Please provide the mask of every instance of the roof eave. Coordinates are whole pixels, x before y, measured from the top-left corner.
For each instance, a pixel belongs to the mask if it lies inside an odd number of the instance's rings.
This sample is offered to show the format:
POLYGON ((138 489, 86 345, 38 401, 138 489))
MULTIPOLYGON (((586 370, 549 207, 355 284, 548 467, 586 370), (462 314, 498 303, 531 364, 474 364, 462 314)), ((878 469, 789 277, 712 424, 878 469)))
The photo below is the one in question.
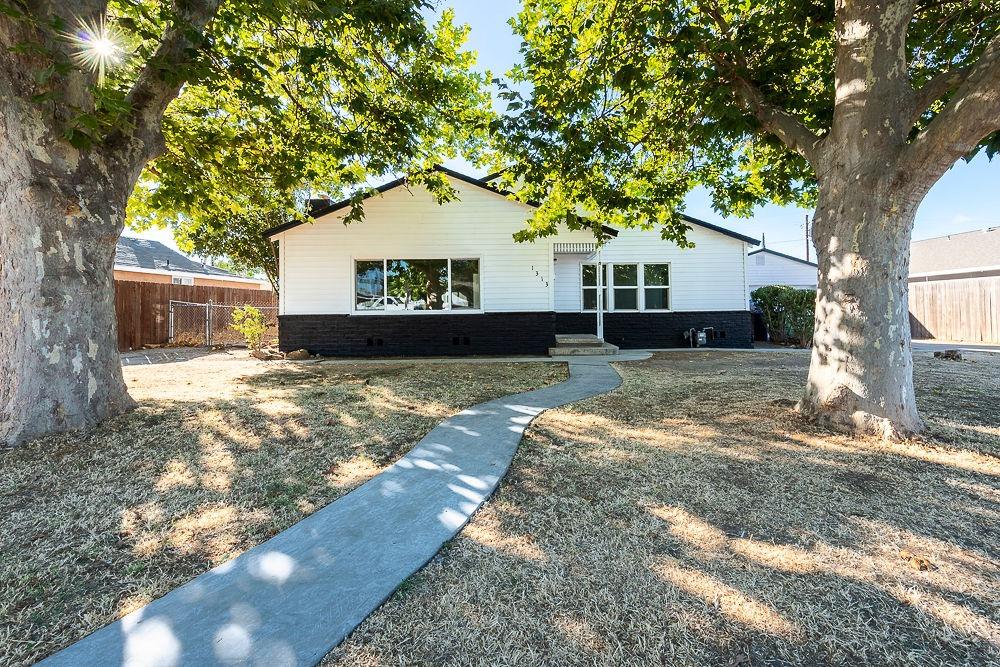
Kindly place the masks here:
MULTIPOLYGON (((512 192, 494 187, 487 181, 497 176, 492 175, 482 179, 475 178, 440 165, 435 165, 433 169, 455 179, 508 198, 514 196, 512 192)), ((754 246, 760 245, 760 241, 752 237, 682 214, 682 219, 689 223, 694 224, 742 241, 754 246)), ((316 219, 348 207, 352 204, 352 199, 345 199, 310 213, 309 218, 316 219)), ((306 223, 300 220, 296 220, 274 227, 263 232, 265 238, 270 239, 277 235, 306 223)), ((376 194, 382 194, 406 183, 406 178, 398 178, 376 188, 370 197, 376 194)), ((606 225, 602 225, 602 232, 613 238, 618 236, 620 230, 606 225)), ((541 204, 533 201, 517 202, 533 208, 538 208, 541 204)))
POLYGON ((686 222, 700 226, 727 236, 740 240, 753 246, 760 245, 760 241, 752 237, 733 231, 721 226, 701 220, 685 214, 681 214, 681 218, 686 222))
POLYGON ((750 256, 765 252, 793 261, 817 268, 819 268, 817 264, 800 258, 775 251, 769 248, 764 247, 747 253, 750 256))

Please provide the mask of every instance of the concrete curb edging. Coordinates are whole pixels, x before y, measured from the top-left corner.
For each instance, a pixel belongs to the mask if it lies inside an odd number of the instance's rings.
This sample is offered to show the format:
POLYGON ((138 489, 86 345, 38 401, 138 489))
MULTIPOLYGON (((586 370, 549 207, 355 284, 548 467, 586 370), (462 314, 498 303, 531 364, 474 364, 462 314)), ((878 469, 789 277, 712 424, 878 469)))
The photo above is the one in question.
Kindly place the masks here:
POLYGON ((613 357, 568 360, 571 377, 562 383, 476 405, 449 418, 421 439, 405 456, 374 478, 256 547, 194 579, 149 604, 38 663, 45 666, 164 667, 179 665, 315 665, 458 532, 495 489, 507 470, 529 423, 545 410, 615 390, 622 381, 609 362, 645 359, 649 354, 635 353, 613 357))

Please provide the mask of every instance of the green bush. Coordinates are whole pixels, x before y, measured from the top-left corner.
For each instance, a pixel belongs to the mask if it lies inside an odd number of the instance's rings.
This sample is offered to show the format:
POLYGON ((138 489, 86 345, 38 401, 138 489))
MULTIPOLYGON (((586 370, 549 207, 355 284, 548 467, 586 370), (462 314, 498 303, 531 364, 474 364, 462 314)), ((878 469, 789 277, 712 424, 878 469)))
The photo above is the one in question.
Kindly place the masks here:
POLYGON ((267 324, 264 316, 260 310, 249 305, 233 309, 230 327, 243 335, 249 349, 255 351, 260 349, 267 324))
POLYGON ((771 340, 781 343, 793 342, 803 347, 811 346, 814 331, 816 290, 798 289, 784 285, 763 286, 751 292, 751 298, 761 313, 771 340))

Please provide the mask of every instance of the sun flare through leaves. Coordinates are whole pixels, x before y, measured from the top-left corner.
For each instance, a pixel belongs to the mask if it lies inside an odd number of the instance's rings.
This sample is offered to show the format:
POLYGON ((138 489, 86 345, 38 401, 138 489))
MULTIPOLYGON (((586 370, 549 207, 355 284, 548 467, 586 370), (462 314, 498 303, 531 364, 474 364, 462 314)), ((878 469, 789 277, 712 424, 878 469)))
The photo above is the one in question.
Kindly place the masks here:
POLYGON ((80 66, 97 72, 98 78, 98 85, 103 85, 107 70, 123 61, 125 54, 121 35, 102 18, 92 21, 80 19, 75 30, 65 35, 75 46, 74 58, 80 66))

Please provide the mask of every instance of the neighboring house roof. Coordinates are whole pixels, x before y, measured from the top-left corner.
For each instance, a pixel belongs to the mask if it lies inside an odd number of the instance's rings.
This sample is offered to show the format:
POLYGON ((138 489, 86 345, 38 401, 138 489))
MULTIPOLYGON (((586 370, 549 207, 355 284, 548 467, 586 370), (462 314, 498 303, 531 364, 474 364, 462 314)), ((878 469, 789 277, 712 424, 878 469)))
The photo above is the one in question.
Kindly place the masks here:
POLYGON ((150 270, 194 274, 229 279, 243 279, 241 276, 219 268, 193 260, 157 241, 126 237, 120 237, 117 243, 114 268, 121 270, 150 270))
POLYGON ((985 229, 916 241, 911 244, 910 276, 970 273, 1000 269, 1000 227, 985 229))
MULTIPOLYGON (((503 196, 514 194, 509 191, 495 187, 490 182, 496 178, 499 174, 493 174, 481 179, 466 175, 443 166, 437 165, 434 169, 456 179, 471 185, 482 188, 503 196)), ((701 220, 682 214, 681 218, 689 224, 700 226, 743 241, 752 245, 759 245, 759 241, 753 238, 701 220)), ((350 198, 311 210, 309 214, 314 219, 349 207, 351 203, 350 198)), ((280 233, 307 223, 303 221, 293 221, 267 230, 262 234, 266 238, 271 238, 280 233)), ((373 193, 369 197, 389 191, 406 183, 406 178, 398 178, 374 189, 373 193)), ((617 236, 618 230, 607 226, 603 228, 610 237, 617 236)), ((529 206, 537 208, 539 204, 535 202, 521 202, 529 206)))
POLYGON ((813 267, 817 267, 817 264, 794 256, 782 253, 766 248, 762 248, 749 252, 747 256, 755 255, 761 253, 765 253, 813 267))

